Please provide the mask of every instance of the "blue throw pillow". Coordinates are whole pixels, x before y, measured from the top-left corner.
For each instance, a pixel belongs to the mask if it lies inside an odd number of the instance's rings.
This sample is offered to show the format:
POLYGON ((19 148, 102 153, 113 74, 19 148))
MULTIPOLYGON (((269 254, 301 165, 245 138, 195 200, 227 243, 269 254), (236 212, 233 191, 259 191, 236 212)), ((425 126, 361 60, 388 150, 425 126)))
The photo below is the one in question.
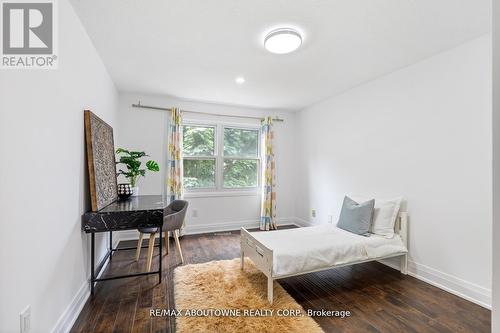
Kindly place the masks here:
POLYGON ((358 203, 347 196, 345 196, 342 208, 337 227, 356 234, 363 235, 367 235, 369 232, 373 217, 374 207, 375 201, 374 199, 367 201, 363 203, 358 203))

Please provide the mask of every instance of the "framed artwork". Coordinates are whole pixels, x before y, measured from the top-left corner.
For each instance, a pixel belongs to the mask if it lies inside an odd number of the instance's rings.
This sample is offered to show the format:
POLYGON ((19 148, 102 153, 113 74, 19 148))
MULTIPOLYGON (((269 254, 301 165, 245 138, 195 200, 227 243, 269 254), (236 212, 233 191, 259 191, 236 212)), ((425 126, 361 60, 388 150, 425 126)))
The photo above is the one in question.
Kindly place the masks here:
POLYGON ((84 119, 89 180, 92 211, 98 211, 118 199, 117 189, 117 183, 114 142, 113 135, 113 128, 90 111, 85 109, 84 114, 84 119))

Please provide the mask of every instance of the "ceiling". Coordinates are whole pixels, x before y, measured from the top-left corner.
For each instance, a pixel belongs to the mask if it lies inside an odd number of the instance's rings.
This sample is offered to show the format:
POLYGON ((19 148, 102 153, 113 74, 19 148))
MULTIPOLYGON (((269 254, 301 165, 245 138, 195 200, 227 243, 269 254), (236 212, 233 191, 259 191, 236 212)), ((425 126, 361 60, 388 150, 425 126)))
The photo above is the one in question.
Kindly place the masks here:
POLYGON ((164 94, 191 100, 269 108, 297 110, 362 83, 468 41, 490 31, 490 0, 245 0, 154 0, 71 0, 73 5, 119 90, 153 94, 164 94), (303 44, 296 52, 284 55, 271 54, 263 48, 263 38, 268 31, 280 26, 297 28, 303 35, 303 44), (246 82, 240 86, 234 81, 237 76, 245 76, 246 82))

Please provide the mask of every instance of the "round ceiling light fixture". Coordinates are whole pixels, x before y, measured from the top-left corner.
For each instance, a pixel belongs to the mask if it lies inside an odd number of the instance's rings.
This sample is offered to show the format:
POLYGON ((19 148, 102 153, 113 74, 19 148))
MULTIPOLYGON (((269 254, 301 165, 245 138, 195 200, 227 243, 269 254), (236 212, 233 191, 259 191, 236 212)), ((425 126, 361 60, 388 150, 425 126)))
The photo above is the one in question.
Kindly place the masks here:
POLYGON ((281 28, 270 31, 266 36, 264 40, 264 46, 269 52, 277 54, 286 54, 294 51, 301 46, 302 42, 302 37, 299 32, 293 29, 289 28, 281 28))

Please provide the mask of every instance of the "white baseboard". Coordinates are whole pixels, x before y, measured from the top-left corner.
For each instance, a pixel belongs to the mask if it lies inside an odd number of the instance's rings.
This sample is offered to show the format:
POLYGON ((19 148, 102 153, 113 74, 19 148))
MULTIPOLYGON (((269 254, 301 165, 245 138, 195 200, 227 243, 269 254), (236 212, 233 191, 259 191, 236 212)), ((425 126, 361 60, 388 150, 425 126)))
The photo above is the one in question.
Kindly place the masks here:
POLYGON ((445 273, 424 265, 409 260, 408 265, 408 274, 437 287, 488 309, 491 309, 492 300, 491 295, 491 290, 470 282, 445 273))
POLYGON ((61 316, 52 330, 52 333, 65 333, 69 332, 74 324, 85 304, 90 295, 89 284, 87 280, 81 286, 74 297, 61 316))
MULTIPOLYGON (((90 296, 90 288, 89 284, 90 278, 90 276, 80 287, 76 294, 57 321, 54 327, 51 332, 54 333, 69 333, 77 319, 86 302, 90 296)), ((109 257, 104 264, 98 276, 99 278, 101 276, 109 262, 109 257)), ((118 245, 120 241, 119 237, 116 238, 118 239, 114 239, 113 246, 114 248, 118 245)), ((100 262, 102 259, 96 261, 100 262)))
POLYGON ((190 225, 186 225, 184 229, 184 234, 188 235, 191 234, 198 234, 216 232, 222 232, 227 231, 238 230, 242 227, 248 229, 253 228, 257 228, 259 225, 259 221, 255 220, 245 220, 241 221, 236 221, 220 223, 204 224, 190 225))
POLYGON ((114 232, 114 234, 121 240, 119 241, 134 240, 138 240, 139 236, 139 232, 135 230, 128 230, 124 231, 114 232))
POLYGON ((305 227, 316 225, 315 223, 302 219, 298 217, 294 217, 293 219, 295 224, 298 226, 305 227))
MULTIPOLYGON (((189 235, 206 233, 219 232, 227 231, 238 230, 242 227, 249 229, 259 227, 259 220, 243 220, 241 221, 235 221, 220 223, 209 223, 205 224, 201 223, 194 225, 188 223, 183 230, 183 235, 189 235)), ((129 230, 117 232, 120 240, 137 240, 140 234, 135 230, 129 230)), ((288 218, 277 218, 277 225, 291 225, 289 224, 300 226, 296 222, 295 218, 290 217, 288 218)))
MULTIPOLYGON (((196 234, 216 232, 238 230, 242 227, 247 228, 245 229, 258 228, 259 226, 259 220, 244 220, 242 221, 234 221, 222 223, 204 224, 191 225, 187 225, 184 229, 184 234, 190 235, 191 234, 196 234)), ((277 221, 278 226, 283 225, 295 225, 295 218, 278 218, 277 221)))
MULTIPOLYGON (((413 261, 409 258, 408 263, 408 275, 451 293, 457 296, 472 302, 488 309, 491 309, 492 300, 491 295, 491 290, 470 282, 440 271, 425 265, 413 261)), ((388 259, 379 262, 399 271, 399 260, 395 261, 395 260, 388 259)), ((315 224, 306 220, 295 217, 295 224, 302 226, 311 226, 315 224)))

